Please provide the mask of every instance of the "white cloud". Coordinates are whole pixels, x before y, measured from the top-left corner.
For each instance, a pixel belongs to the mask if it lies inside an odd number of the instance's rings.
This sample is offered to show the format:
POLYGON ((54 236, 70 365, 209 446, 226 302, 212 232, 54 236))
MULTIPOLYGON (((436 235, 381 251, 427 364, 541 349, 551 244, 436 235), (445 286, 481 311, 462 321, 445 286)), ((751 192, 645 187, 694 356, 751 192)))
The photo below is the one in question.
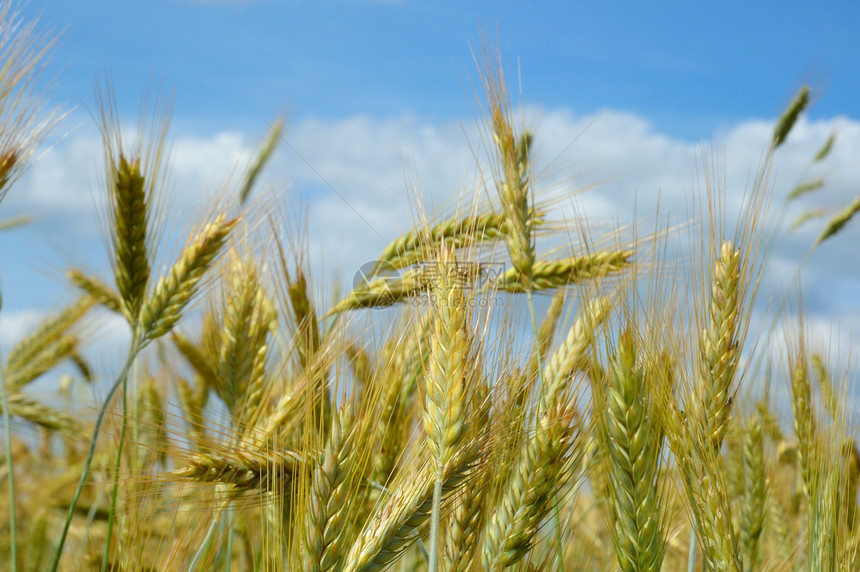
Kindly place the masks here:
MULTIPOLYGON (((417 181, 426 204, 440 209, 471 188, 479 171, 474 155, 485 165, 486 152, 475 124, 455 121, 432 123, 410 114, 380 119, 364 116, 333 120, 308 119, 287 126, 284 136, 289 145, 280 146, 263 178, 262 186, 285 191, 286 204, 295 205, 295 194, 302 194, 309 217, 311 260, 324 260, 330 280, 334 268, 346 283, 360 264, 372 258, 415 219, 414 195, 406 185, 417 181)), ((771 122, 749 120, 720 132, 713 143, 694 143, 668 136, 640 116, 611 110, 582 117, 564 109, 527 108, 524 115, 535 130, 536 181, 558 197, 595 181, 604 181, 597 188, 559 204, 567 217, 573 212, 570 201, 597 222, 649 220, 659 204, 661 214, 671 213, 675 222, 684 222, 695 203, 694 190, 702 179, 702 161, 714 161, 731 223, 745 193, 749 190, 771 133, 771 122)), ((774 200, 771 213, 782 219, 781 229, 805 206, 819 201, 836 206, 852 197, 860 177, 860 122, 843 117, 811 122, 802 118, 777 156, 773 170, 774 200), (830 187, 807 201, 783 209, 785 195, 796 182, 824 175, 830 187), (838 137, 830 158, 818 166, 809 162, 831 131, 838 137)), ((97 136, 74 134, 47 153, 9 194, 4 208, 41 215, 72 240, 84 242, 90 226, 75 222, 88 216, 100 183, 100 152, 97 136)), ((174 213, 191 215, 210 199, 238 162, 249 158, 258 139, 236 132, 224 132, 207 138, 187 133, 174 141, 174 213)), ((856 237, 860 230, 855 227, 822 246, 808 261, 803 277, 803 292, 812 321, 849 323, 860 318, 860 275, 857 271, 856 237)), ((773 288, 785 289, 821 226, 812 225, 775 242, 761 290, 765 295, 773 288)), ((839 338, 841 350, 858 347, 839 338)))

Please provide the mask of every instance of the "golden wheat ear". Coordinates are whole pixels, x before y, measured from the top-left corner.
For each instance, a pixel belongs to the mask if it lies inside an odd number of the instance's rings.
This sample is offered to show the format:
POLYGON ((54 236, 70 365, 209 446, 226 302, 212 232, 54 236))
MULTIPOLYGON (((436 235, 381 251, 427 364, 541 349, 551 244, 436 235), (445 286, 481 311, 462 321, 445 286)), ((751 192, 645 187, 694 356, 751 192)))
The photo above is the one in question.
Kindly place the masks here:
POLYGON ((6 193, 24 171, 31 156, 65 114, 52 111, 44 113, 45 100, 41 94, 40 75, 58 39, 51 33, 37 33, 38 20, 24 21, 12 2, 4 1, 0 6, 0 104, 0 202, 6 193))
POLYGON ((115 98, 110 86, 96 88, 98 121, 103 144, 108 202, 107 223, 112 253, 115 282, 124 313, 134 328, 149 286, 153 255, 153 246, 158 240, 158 226, 164 221, 160 206, 166 184, 166 138, 169 126, 170 102, 160 99, 148 110, 148 95, 144 100, 136 141, 129 142, 123 135, 124 130, 117 115, 115 98))

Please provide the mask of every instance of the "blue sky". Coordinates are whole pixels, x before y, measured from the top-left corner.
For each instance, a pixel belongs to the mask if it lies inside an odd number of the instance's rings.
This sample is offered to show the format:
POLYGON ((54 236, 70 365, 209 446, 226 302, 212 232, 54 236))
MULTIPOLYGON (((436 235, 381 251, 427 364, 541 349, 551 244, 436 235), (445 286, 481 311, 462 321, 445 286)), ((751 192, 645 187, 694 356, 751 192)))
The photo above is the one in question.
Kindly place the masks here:
MULTIPOLYGON (((520 69, 525 116, 536 132, 537 158, 557 172, 556 191, 604 179, 604 184, 576 200, 593 217, 624 222, 655 210, 659 192, 661 209, 682 213, 695 185, 703 140, 713 144, 720 159, 729 208, 737 205, 767 144, 774 121, 804 81, 815 86, 815 102, 777 157, 774 174, 776 229, 802 208, 782 209, 783 197, 797 181, 825 175, 829 184, 819 203, 835 209, 856 195, 860 178, 860 2, 830 2, 824 7, 805 2, 494 2, 202 0, 162 1, 30 0, 21 11, 25 18, 40 17, 40 28, 62 34, 45 74, 49 106, 71 111, 0 208, 0 218, 24 213, 35 217, 34 225, 0 236, 4 304, 0 343, 6 346, 50 307, 69 297, 61 272, 68 264, 81 264, 109 279, 94 203, 101 192, 101 149, 91 117, 94 84, 110 71, 121 115, 130 127, 136 123, 141 93, 151 80, 175 91, 172 131, 177 216, 194 212, 235 162, 250 155, 277 114, 287 115, 286 140, 267 169, 264 185, 307 198, 311 249, 346 278, 410 223, 404 179, 419 181, 430 202, 437 204, 456 195, 475 170, 472 149, 480 141, 472 83, 477 77, 472 54, 481 50, 482 34, 500 46, 510 76, 520 69), (810 165, 810 157, 833 131, 838 142, 826 164, 810 165)), ((855 244, 860 232, 855 225, 811 256, 803 282, 812 328, 826 336, 831 325, 849 332, 860 320, 860 272, 844 260, 857 260, 855 244)), ((783 284, 797 268, 820 228, 814 225, 776 241, 765 280, 769 286, 783 284)), ((850 334, 838 337, 843 351, 860 349, 850 334)))
POLYGON ((520 61, 525 99, 548 106, 567 106, 582 114, 604 108, 632 111, 649 118, 660 129, 690 138, 705 136, 715 127, 747 118, 774 116, 802 81, 817 82, 823 89, 812 116, 859 115, 860 41, 856 32, 860 9, 857 2, 831 2, 823 6, 806 2, 593 2, 267 1, 101 1, 31 0, 25 9, 64 36, 51 68, 59 73, 55 97, 69 105, 90 104, 93 80, 110 67, 121 100, 134 112, 134 100, 150 73, 176 90, 176 119, 197 129, 253 128, 259 119, 286 110, 294 117, 340 117, 360 112, 384 117, 406 111, 433 118, 472 115, 467 79, 474 76, 471 49, 480 49, 482 29, 494 41, 498 38, 508 62, 520 61))

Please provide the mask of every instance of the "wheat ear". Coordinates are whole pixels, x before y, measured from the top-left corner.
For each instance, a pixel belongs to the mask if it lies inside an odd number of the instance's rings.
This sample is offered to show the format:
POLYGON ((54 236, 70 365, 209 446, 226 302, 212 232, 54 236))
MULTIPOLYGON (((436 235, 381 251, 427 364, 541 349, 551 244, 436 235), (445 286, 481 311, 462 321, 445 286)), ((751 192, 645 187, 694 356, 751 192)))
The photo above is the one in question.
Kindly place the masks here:
POLYGON ((740 534, 747 570, 753 570, 758 569, 761 558, 761 541, 765 523, 767 499, 768 495, 768 480, 764 457, 764 445, 761 415, 756 413, 747 420, 743 438, 743 506, 741 514, 740 534))
POLYGON ((392 349, 383 369, 383 382, 382 397, 376 404, 378 417, 382 422, 378 427, 376 440, 381 446, 374 458, 373 469, 374 480, 385 483, 389 481, 395 468, 396 461, 402 452, 411 421, 409 414, 409 408, 414 397, 419 379, 426 367, 429 352, 422 340, 429 329, 430 311, 424 313, 416 326, 408 327, 392 349))
POLYGON ((575 420, 577 416, 572 406, 561 404, 546 411, 540 416, 534 432, 523 445, 519 453, 502 495, 486 523, 481 557, 484 569, 488 572, 502 570, 518 562, 531 548, 542 523, 553 506, 553 499, 566 482, 571 464, 570 451, 575 459, 580 453, 575 445, 580 429, 575 420))
POLYGON ((43 404, 21 393, 10 393, 8 397, 9 415, 18 417, 75 441, 79 441, 84 437, 83 428, 77 420, 66 413, 43 404))
POLYGON ((112 216, 114 227, 114 235, 113 239, 115 262, 114 268, 117 287, 128 316, 136 317, 143 301, 150 273, 147 246, 148 204, 144 178, 141 172, 139 159, 130 160, 120 153, 117 164, 113 166, 113 191, 110 195, 113 207, 112 216))
POLYGON ((707 570, 743 571, 741 552, 732 522, 730 497, 725 480, 725 471, 717 450, 713 448, 712 435, 704 432, 700 422, 689 420, 678 408, 672 396, 666 394, 669 390, 663 390, 659 395, 666 436, 676 461, 693 518, 694 532, 702 547, 702 555, 707 570))
POLYGON ((195 293, 202 278, 223 246, 230 231, 237 223, 237 219, 227 220, 222 214, 205 226, 171 269, 168 275, 160 278, 152 294, 142 306, 139 319, 140 336, 146 340, 156 339, 167 333, 179 319, 185 307, 195 293))
POLYGON ((611 500, 612 535, 619 566, 624 572, 642 571, 659 572, 663 562, 665 533, 660 512, 662 501, 659 474, 663 432, 659 419, 653 417, 654 401, 645 376, 654 377, 654 371, 645 372, 637 362, 637 349, 631 332, 627 331, 620 336, 616 355, 610 365, 610 375, 605 377, 605 388, 594 388, 605 393, 605 399, 594 399, 604 454, 608 465, 605 471, 611 500))
POLYGON ((514 269, 528 282, 531 277, 532 267, 535 261, 535 253, 532 228, 529 218, 530 161, 529 157, 532 141, 531 134, 515 135, 509 112, 509 100, 501 64, 497 63, 494 67, 488 66, 484 73, 483 81, 497 157, 502 171, 497 184, 501 205, 506 217, 507 231, 505 239, 514 269))
POLYGON ((430 349, 428 369, 425 377, 426 396, 423 420, 430 450, 439 474, 444 473, 448 463, 454 457, 465 431, 465 415, 469 382, 467 375, 468 342, 467 337, 467 292, 456 283, 454 272, 455 261, 452 254, 443 249, 442 257, 437 265, 437 279, 433 289, 435 300, 433 308, 434 315, 431 324, 430 349))
POLYGON ((350 294, 325 314, 328 316, 355 309, 364 308, 386 307, 408 299, 426 290, 428 286, 428 278, 426 268, 415 268, 407 271, 398 277, 390 278, 377 278, 370 280, 355 287, 350 294))
POLYGON ((327 427, 331 424, 332 408, 325 372, 316 361, 322 342, 316 309, 306 277, 301 265, 297 263, 297 269, 293 275, 287 275, 287 292, 296 328, 295 341, 302 369, 309 375, 311 387, 310 392, 313 405, 314 418, 309 421, 313 427, 327 427))
POLYGON ((428 369, 425 379, 426 393, 423 421, 436 471, 432 512, 429 554, 429 571, 435 572, 438 561, 438 539, 443 481, 449 464, 457 453, 466 429, 466 409, 470 381, 467 375, 467 361, 469 353, 467 334, 468 316, 466 311, 468 292, 465 285, 458 284, 456 278, 456 260, 451 252, 443 245, 436 266, 436 280, 433 286, 434 301, 433 306, 434 315, 431 324, 430 349, 428 369))
MULTIPOLYGON (((492 484, 492 475, 486 471, 478 471, 472 478, 468 487, 464 487, 452 500, 453 510, 446 516, 443 545, 441 549, 440 569, 450 572, 473 570, 477 564, 475 560, 481 545, 481 537, 486 517, 485 506, 489 497, 492 484)), ((490 415, 491 399, 476 396, 475 420, 471 425, 471 434, 483 432, 490 424, 490 415)), ((479 384, 487 391, 474 393, 490 393, 485 384, 479 384)))
POLYGON ((77 269, 71 269, 66 272, 67 277, 73 285, 77 287, 87 294, 99 303, 112 311, 120 314, 124 314, 123 302, 117 293, 109 286, 96 278, 92 277, 77 269))
POLYGON ((538 261, 533 263, 531 278, 531 282, 515 267, 510 269, 496 279, 491 285, 495 289, 502 290, 512 293, 523 293, 529 291, 551 290, 587 280, 593 280, 621 270, 630 265, 630 259, 633 255, 632 251, 621 250, 617 251, 602 252, 591 255, 569 258, 557 261, 538 261))
POLYGON ((77 337, 73 335, 64 335, 54 341, 37 354, 28 362, 15 369, 7 369, 4 374, 7 387, 17 391, 67 359, 81 359, 78 353, 79 342, 77 337))
POLYGON ((255 451, 234 447, 229 450, 207 453, 199 453, 185 459, 185 466, 172 472, 173 477, 200 482, 229 484, 237 491, 253 491, 268 490, 273 486, 282 488, 283 483, 291 479, 303 466, 305 462, 299 454, 288 451, 255 451))
MULTIPOLYGON (((36 363, 56 350, 58 345, 64 345, 70 336, 69 331, 92 307, 95 303, 94 299, 88 296, 84 296, 57 314, 50 315, 39 324, 34 331, 18 342, 7 355, 5 372, 7 376, 13 372, 31 369, 36 363)), ((7 384, 14 390, 16 385, 7 380, 7 384)))
POLYGON ((544 406, 549 410, 555 408, 558 404, 566 402, 572 383, 573 375, 578 367, 582 367, 584 358, 589 347, 594 341, 595 333, 602 322, 608 317, 611 307, 610 301, 605 298, 596 298, 588 303, 582 310, 581 315, 571 328, 562 344, 556 350, 545 367, 544 376, 545 381, 544 406))
POLYGON ((733 248, 731 242, 725 240, 720 246, 719 257, 715 263, 710 291, 707 323, 700 337, 699 382, 697 386, 700 395, 689 406, 695 413, 695 422, 700 423, 702 432, 708 436, 713 447, 718 451, 729 424, 734 390, 733 383, 740 353, 738 340, 741 311, 740 303, 741 287, 741 262, 740 251, 733 248))
POLYGON ((355 441, 355 418, 348 404, 332 419, 332 425, 321 461, 314 469, 309 501, 306 509, 304 570, 316 572, 341 569, 348 546, 345 532, 350 523, 350 486, 356 486, 349 481, 354 478, 358 453, 355 441))
POLYGON ((828 222, 826 226, 816 240, 816 246, 821 244, 825 240, 831 237, 840 231, 856 214, 860 209, 860 196, 858 196, 847 206, 832 217, 828 222))
MULTIPOLYGON (((394 240, 382 251, 370 274, 376 274, 384 270, 400 269, 428 260, 428 252, 437 251, 443 245, 452 250, 463 247, 502 239, 511 232, 506 214, 486 213, 463 217, 458 219, 446 220, 428 228, 414 230, 394 240)), ((530 227, 537 227, 544 223, 543 213, 529 210, 530 227)))
POLYGON ((792 100, 789 106, 777 122, 772 137, 772 145, 774 148, 779 147, 784 142, 799 116, 808 105, 810 96, 810 89, 808 85, 803 85, 792 100))
POLYGON ((276 315, 274 305, 263 288, 256 267, 251 263, 238 261, 238 255, 234 255, 229 266, 225 297, 224 324, 221 330, 220 350, 217 381, 214 389, 226 404, 236 422, 242 427, 259 405, 262 393, 262 379, 268 356, 268 336, 276 326, 276 315))
POLYGON ((204 383, 199 381, 195 388, 184 378, 178 378, 176 389, 180 407, 188 428, 191 439, 197 450, 204 453, 208 451, 208 440, 204 423, 203 411, 208 397, 209 387, 204 383))
MULTIPOLYGON (((400 484, 375 512, 362 531, 347 555, 344 572, 372 572, 383 569, 414 543, 417 537, 416 530, 427 522, 430 516, 433 500, 435 484, 435 468, 426 466, 418 473, 400 484)), ((476 461, 477 450, 465 453, 449 464, 450 470, 443 476, 443 496, 457 490, 464 482, 466 474, 476 461)))

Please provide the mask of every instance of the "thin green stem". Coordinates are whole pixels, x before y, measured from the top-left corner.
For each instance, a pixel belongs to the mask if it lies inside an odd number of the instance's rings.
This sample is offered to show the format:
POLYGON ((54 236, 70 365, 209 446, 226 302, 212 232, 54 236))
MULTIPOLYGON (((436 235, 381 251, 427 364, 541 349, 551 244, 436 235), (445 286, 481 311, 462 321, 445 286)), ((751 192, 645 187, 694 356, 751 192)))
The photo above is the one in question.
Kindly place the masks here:
POLYGON ((539 333, 534 305, 532 288, 527 288, 526 295, 533 335, 535 339, 538 376, 538 394, 540 401, 540 405, 541 409, 545 408, 546 402, 544 391, 544 385, 545 385, 541 351, 539 333))
POLYGON ((697 545, 697 540, 695 532, 694 523, 691 527, 689 543, 689 550, 687 568, 687 572, 695 572, 697 545))
POLYGON ((10 571, 17 572, 17 534, 16 511, 16 500, 14 478, 14 468, 12 454, 11 439, 12 435, 11 430, 11 423, 7 390, 3 374, 2 361, 2 355, 0 355, 0 393, 2 393, 3 417, 5 440, 4 446, 5 450, 9 497, 9 522, 11 539, 10 554, 10 571))
POLYGON ((126 381, 130 370, 138 353, 142 347, 143 342, 136 330, 132 335, 132 339, 126 361, 120 374, 108 393, 102 406, 99 411, 82 473, 72 500, 58 545, 51 571, 56 572, 59 566, 62 553, 74 513, 90 471, 96 448, 97 442, 106 413, 112 399, 116 392, 126 381))
POLYGON ((112 487, 111 499, 111 503, 108 517, 106 538, 101 571, 108 572, 110 548, 111 543, 118 491, 119 474, 121 467, 121 463, 127 426, 127 377, 122 384, 122 420, 119 444, 117 450, 112 487))
MULTIPOLYGON (((210 545, 222 520, 223 513, 231 506, 233 501, 222 497, 221 504, 216 509, 215 516, 207 531, 206 536, 193 557, 187 572, 195 572, 200 569, 199 565, 202 559, 208 551, 210 545)), ((215 487, 221 487, 220 484, 215 487)))
POLYGON ((441 473, 436 476, 434 485, 432 511, 431 514, 431 523, 429 543, 429 555, 428 572, 436 572, 438 564, 438 541, 440 521, 441 499, 442 495, 443 481, 441 473))
POLYGON ((227 542, 223 549, 222 557, 225 571, 229 572, 232 566, 231 557, 233 550, 234 530, 235 508, 231 503, 226 510, 230 524, 230 525, 226 532, 227 538, 227 542))

